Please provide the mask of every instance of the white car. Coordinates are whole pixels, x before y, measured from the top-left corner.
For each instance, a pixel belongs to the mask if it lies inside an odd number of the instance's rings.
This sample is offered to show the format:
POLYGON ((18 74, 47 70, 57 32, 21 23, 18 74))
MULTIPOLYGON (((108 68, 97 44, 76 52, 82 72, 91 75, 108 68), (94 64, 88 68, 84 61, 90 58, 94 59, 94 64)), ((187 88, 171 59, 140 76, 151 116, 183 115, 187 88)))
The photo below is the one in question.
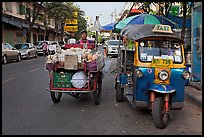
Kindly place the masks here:
POLYGON ((124 47, 122 44, 122 42, 123 41, 115 40, 108 40, 107 43, 107 56, 117 56, 118 54, 118 50, 119 42, 121 42, 120 45, 121 43, 121 45, 119 46, 124 47))
POLYGON ((54 54, 55 54, 57 50, 57 47, 58 49, 60 45, 59 44, 57 41, 50 41, 50 44, 48 46, 48 54, 51 54, 49 55, 54 54))

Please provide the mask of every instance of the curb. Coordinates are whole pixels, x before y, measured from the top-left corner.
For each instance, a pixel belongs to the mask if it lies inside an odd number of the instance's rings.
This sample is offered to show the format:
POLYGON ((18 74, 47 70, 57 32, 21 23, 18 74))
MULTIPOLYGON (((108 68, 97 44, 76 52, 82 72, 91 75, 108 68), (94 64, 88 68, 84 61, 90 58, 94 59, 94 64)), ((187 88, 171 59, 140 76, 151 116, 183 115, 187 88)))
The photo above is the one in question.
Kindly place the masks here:
POLYGON ((202 109, 202 91, 200 91, 190 86, 186 86, 188 87, 185 87, 185 95, 186 99, 187 99, 195 105, 201 109, 202 109))

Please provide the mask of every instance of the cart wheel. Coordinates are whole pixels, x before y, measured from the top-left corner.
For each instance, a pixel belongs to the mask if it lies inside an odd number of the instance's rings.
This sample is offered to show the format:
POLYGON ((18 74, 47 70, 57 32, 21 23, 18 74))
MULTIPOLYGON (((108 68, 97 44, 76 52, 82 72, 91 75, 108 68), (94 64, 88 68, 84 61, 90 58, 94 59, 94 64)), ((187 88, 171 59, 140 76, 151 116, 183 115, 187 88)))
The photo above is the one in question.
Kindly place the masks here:
POLYGON ((124 88, 121 88, 119 84, 120 83, 116 83, 116 101, 119 102, 123 102, 124 100, 124 88))
POLYGON ((102 82, 102 77, 100 73, 99 79, 97 85, 97 91, 96 89, 93 93, 93 97, 94 103, 95 105, 99 105, 101 98, 102 82))
POLYGON ((168 118, 169 118, 167 113, 165 113, 165 106, 164 101, 162 97, 158 97, 154 99, 156 100, 154 101, 152 113, 153 119, 154 122, 156 127, 162 129, 163 129, 167 126, 168 122, 168 118))
POLYGON ((62 96, 62 93, 60 92, 50 92, 51 98, 54 103, 58 103, 60 100, 62 96))

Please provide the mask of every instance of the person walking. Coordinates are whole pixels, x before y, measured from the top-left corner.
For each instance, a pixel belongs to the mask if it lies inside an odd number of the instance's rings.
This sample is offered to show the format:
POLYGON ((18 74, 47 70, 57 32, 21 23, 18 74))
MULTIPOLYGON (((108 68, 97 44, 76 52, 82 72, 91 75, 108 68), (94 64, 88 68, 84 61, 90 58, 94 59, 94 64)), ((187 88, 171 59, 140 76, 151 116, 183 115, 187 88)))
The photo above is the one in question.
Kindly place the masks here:
POLYGON ((42 45, 43 49, 43 56, 47 56, 48 54, 48 46, 47 42, 44 41, 42 45))

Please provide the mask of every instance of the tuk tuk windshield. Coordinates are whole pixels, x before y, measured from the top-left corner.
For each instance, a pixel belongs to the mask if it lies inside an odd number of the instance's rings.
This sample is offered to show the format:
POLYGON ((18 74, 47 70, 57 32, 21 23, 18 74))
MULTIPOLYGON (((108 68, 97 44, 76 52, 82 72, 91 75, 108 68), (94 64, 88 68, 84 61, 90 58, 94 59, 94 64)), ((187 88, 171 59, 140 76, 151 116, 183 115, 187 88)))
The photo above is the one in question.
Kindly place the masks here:
POLYGON ((139 58, 141 62, 151 62, 153 58, 156 59, 172 59, 174 63, 181 63, 183 62, 182 55, 181 44, 177 42, 173 41, 140 41, 139 44, 139 58))

